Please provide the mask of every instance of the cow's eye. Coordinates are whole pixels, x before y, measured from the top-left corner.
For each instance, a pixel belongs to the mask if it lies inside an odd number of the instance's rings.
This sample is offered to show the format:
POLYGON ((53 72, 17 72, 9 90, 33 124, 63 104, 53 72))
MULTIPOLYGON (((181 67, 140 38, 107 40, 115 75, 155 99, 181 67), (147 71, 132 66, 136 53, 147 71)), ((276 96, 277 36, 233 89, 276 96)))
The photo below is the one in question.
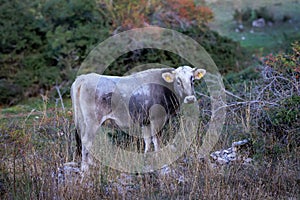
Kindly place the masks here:
POLYGON ((191 79, 191 84, 194 84, 195 80, 192 76, 191 79))
POLYGON ((182 86, 182 82, 179 78, 177 81, 177 85, 182 86))

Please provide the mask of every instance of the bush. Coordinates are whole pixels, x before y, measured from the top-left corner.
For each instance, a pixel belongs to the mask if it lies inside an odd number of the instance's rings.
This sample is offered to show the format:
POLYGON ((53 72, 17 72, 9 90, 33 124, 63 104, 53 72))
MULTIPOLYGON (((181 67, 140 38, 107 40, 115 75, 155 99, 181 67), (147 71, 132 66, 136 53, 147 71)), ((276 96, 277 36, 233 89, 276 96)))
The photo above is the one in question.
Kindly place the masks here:
MULTIPOLYGON (((238 61, 245 57, 245 53, 240 46, 239 43, 232 40, 228 38, 221 36, 217 33, 208 29, 204 30, 198 27, 192 27, 185 30, 177 29, 177 31, 189 36, 202 45, 212 58, 219 69, 220 73, 225 74, 229 72, 237 72, 241 69, 238 61)), ((130 52, 118 58, 109 68, 106 74, 115 75, 122 75, 133 67, 141 64, 150 63, 160 63, 169 66, 174 67, 182 65, 191 65, 189 62, 177 55, 171 52, 155 49, 143 49, 130 52)))
POLYGON ((258 71, 257 71, 255 67, 251 66, 238 72, 233 72, 229 73, 225 76, 226 82, 228 82, 230 84, 238 84, 238 83, 244 84, 244 82, 249 83, 258 79, 259 79, 260 75, 258 71), (242 82, 243 80, 243 83, 242 82))
POLYGON ((265 7, 261 7, 258 9, 254 9, 248 8, 240 10, 235 10, 233 17, 237 22, 242 23, 249 25, 251 25, 253 21, 258 19, 261 18, 265 19, 266 22, 275 22, 273 14, 265 7))
POLYGON ((259 66, 249 67, 237 73, 230 73, 226 76, 227 84, 224 85, 232 91, 226 91, 227 96, 226 100, 227 118, 228 137, 248 137, 252 139, 256 153, 255 157, 277 162, 279 157, 295 151, 299 145, 300 131, 299 116, 300 118, 300 92, 299 87, 300 83, 299 74, 299 43, 295 41, 292 45, 291 51, 281 52, 275 55, 271 54, 262 58, 259 66))
MULTIPOLYGON (((67 1, 59 0, 52 0, 42 1, 36 0, 32 1, 26 0, 21 2, 13 0, 11 1, 4 1, 0 8, 0 23, 4 25, 0 29, 1 44, 0 48, 1 66, 1 77, 14 85, 16 85, 24 91, 24 97, 33 96, 37 95, 42 90, 50 90, 54 84, 65 83, 66 88, 70 86, 69 81, 73 78, 78 67, 92 47, 98 43, 100 39, 107 37, 109 33, 108 25, 109 21, 103 14, 104 8, 99 5, 94 1, 86 0, 82 1, 76 0, 67 1)), ((16 103, 17 101, 8 102, 9 100, 3 96, 7 93, 0 93, 0 104, 7 104, 16 103)), ((1 85, 4 88, 8 85, 1 85)))
POLYGON ((189 36, 195 40, 202 45, 204 49, 208 52, 216 64, 221 74, 225 74, 229 72, 237 72, 241 70, 239 63, 240 60, 247 60, 246 53, 242 48, 239 43, 234 41, 231 39, 224 36, 219 35, 217 32, 206 29, 202 27, 194 27, 181 32, 189 36))
POLYGON ((280 138, 289 138, 293 140, 299 141, 300 125, 299 121, 300 115, 300 92, 299 88, 300 82, 300 56, 299 52, 300 46, 298 42, 292 43, 292 50, 287 53, 279 53, 276 55, 268 55, 263 60, 264 69, 262 72, 264 83, 259 87, 259 99, 273 103, 268 106, 266 106, 259 117, 259 122, 261 129, 280 138))
POLYGON ((204 1, 201 1, 197 6, 193 0, 165 0, 161 1, 155 0, 151 1, 141 0, 116 0, 114 1, 102 1, 108 10, 108 14, 112 22, 112 30, 115 34, 119 31, 126 30, 133 28, 140 28, 149 25, 154 25, 167 28, 179 28, 184 29, 193 26, 202 26, 213 18, 213 14, 211 10, 204 5, 204 1))
POLYGON ((279 103, 279 107, 273 108, 269 110, 266 112, 269 117, 269 123, 273 125, 277 132, 280 130, 283 131, 289 130, 291 128, 300 130, 300 120, 299 122, 300 116, 300 96, 293 95, 293 96, 287 98, 283 100, 279 103))
POLYGON ((4 104, 10 105, 15 103, 19 101, 22 98, 23 94, 22 89, 18 85, 11 83, 5 79, 0 79, 0 102, 2 102, 4 104))
MULTIPOLYGON (((239 44, 208 29, 205 24, 213 17, 212 11, 207 7, 202 5, 197 5, 191 0, 180 1, 176 0, 152 1, 120 1, 72 0, 68 1, 58 0, 32 1, 26 0, 21 2, 5 0, 0 9, 0 23, 4 25, 0 27, 1 44, 0 49, 1 79, 6 80, 10 84, 1 86, 4 88, 12 84, 22 90, 22 98, 35 96, 46 91, 53 91, 53 85, 60 85, 65 92, 69 87, 80 64, 95 45, 112 34, 135 27, 143 27, 147 24, 160 26, 177 30, 193 38, 201 44, 210 54, 223 73, 237 70, 237 61, 242 56, 239 44)), ((122 75, 135 64, 154 62, 162 63, 171 66, 176 66, 189 63, 175 55, 165 51, 145 49, 132 52, 121 57, 108 69, 108 73, 114 75, 122 75)), ((0 95, 0 104, 7 104, 17 103, 17 98, 11 102, 5 96, 3 91, 0 95)))

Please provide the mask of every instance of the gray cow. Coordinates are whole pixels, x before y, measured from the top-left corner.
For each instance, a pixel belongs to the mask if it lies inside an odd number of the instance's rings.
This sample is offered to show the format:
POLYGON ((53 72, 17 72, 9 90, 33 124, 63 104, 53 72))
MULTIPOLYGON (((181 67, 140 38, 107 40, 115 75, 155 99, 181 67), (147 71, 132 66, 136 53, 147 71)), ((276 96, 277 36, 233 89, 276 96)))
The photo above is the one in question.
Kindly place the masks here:
POLYGON ((132 75, 121 77, 100 75, 93 73, 79 76, 72 85, 71 92, 72 101, 75 125, 80 134, 76 134, 77 145, 81 152, 82 158, 81 169, 84 171, 88 170, 88 164, 92 163, 89 153, 86 147, 87 144, 91 143, 99 127, 105 124, 107 120, 111 121, 117 126, 121 128, 127 128, 137 124, 142 128, 142 134, 145 144, 145 153, 148 152, 152 141, 154 145, 154 150, 157 151, 159 147, 156 135, 169 117, 179 109, 181 103, 193 103, 197 100, 194 94, 194 80, 201 79, 207 72, 203 69, 192 68, 188 66, 183 66, 176 69, 172 68, 151 69, 139 72, 132 75))

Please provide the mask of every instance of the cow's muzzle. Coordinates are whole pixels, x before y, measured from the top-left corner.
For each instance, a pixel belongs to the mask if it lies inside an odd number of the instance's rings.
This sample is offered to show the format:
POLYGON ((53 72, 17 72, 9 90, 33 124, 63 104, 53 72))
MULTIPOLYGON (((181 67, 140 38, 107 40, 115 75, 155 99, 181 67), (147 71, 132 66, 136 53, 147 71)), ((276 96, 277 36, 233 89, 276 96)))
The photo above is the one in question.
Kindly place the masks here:
POLYGON ((196 101, 196 97, 193 95, 189 96, 186 96, 184 99, 184 103, 190 104, 195 102, 196 101))

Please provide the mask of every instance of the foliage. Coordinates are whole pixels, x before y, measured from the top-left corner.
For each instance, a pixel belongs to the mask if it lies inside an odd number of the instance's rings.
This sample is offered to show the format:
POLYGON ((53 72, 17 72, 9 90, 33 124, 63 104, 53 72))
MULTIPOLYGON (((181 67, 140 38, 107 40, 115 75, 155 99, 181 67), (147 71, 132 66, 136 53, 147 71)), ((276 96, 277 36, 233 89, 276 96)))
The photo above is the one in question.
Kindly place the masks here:
POLYGON ((22 97, 22 90, 18 85, 10 83, 10 82, 4 79, 0 79, 0 91, 1 93, 0 98, 0 102, 4 104, 12 104, 18 102, 22 97))
POLYGON ((282 74, 287 75, 292 79, 296 79, 299 80, 300 76, 300 45, 298 41, 292 43, 292 49, 291 53, 281 53, 277 55, 269 54, 269 55, 265 57, 263 61, 265 65, 273 69, 282 74))
POLYGON ((279 132, 278 128, 280 128, 282 132, 283 131, 291 129, 291 128, 300 130, 300 96, 295 95, 287 98, 283 100, 279 103, 279 107, 276 107, 271 109, 267 111, 267 113, 269 117, 269 121, 272 125, 276 127, 276 131, 279 132))
MULTIPOLYGON (((192 38, 205 48, 216 64, 221 74, 225 74, 229 72, 236 72, 240 70, 239 62, 238 61, 245 57, 245 52, 241 48, 238 42, 236 42, 228 38, 221 36, 216 32, 206 29, 202 27, 192 27, 185 30, 179 29, 175 29, 178 31, 192 38)), ((144 49, 142 50, 137 50, 123 55, 116 60, 108 69, 110 69, 105 73, 112 75, 122 75, 133 67, 137 66, 141 64, 152 63, 158 63, 173 67, 184 65, 191 65, 186 60, 175 54, 170 52, 156 49, 144 49), (121 69, 120 66, 124 66, 121 69)))
POLYGON ((216 64, 221 74, 225 74, 229 72, 236 72, 242 69, 239 63, 242 60, 247 61, 246 52, 242 48, 239 43, 227 37, 219 35, 217 32, 201 28, 202 27, 194 27, 180 32, 189 36, 195 40, 202 45, 204 49, 208 52, 216 64))
POLYGON ((252 21, 261 18, 265 19, 267 22, 275 22, 273 14, 266 8, 268 7, 261 7, 258 9, 252 9, 248 7, 248 8, 240 10, 235 10, 235 12, 233 16, 234 20, 238 21, 237 22, 246 24, 251 25, 252 21))
MULTIPOLYGON (((112 22, 112 28, 115 33, 121 30, 127 30, 133 28, 139 28, 144 27, 150 25, 156 25, 161 27, 170 28, 186 28, 192 26, 202 26, 213 18, 213 14, 211 10, 207 7, 202 5, 196 5, 193 0, 165 0, 161 1, 155 0, 150 1, 144 0, 136 0, 132 1, 126 0, 118 0, 112 1, 104 0, 99 2, 103 3, 106 6, 109 12, 108 13, 112 22)), ((203 2, 200 4, 204 4, 203 2)))
POLYGON ((153 15, 154 20, 157 21, 157 25, 164 27, 171 28, 177 28, 179 27, 184 30, 188 28, 195 27, 202 27, 208 22, 213 19, 213 14, 210 8, 203 5, 204 3, 200 5, 196 5, 194 1, 190 0, 164 0, 161 7, 157 7, 153 15))
MULTIPOLYGON (((27 0, 20 2, 15 0, 9 1, 4 0, 0 8, 0 22, 3 26, 0 27, 1 44, 0 49, 1 79, 5 82, 9 83, 23 90, 24 97, 35 96, 43 90, 50 90, 54 84, 58 84, 65 83, 64 86, 70 87, 66 84, 75 74, 74 68, 76 68, 95 44, 102 38, 108 36, 107 21, 104 16, 99 10, 104 9, 99 7, 94 1, 87 0, 83 1, 75 0, 66 1, 60 0, 37 0, 31 1, 27 0)), ((0 93, 1 104, 6 103, 10 104, 16 103, 19 98, 14 98, 10 100, 4 96, 11 89, 2 85, 0 93)))
MULTIPOLYGON (((80 64, 92 48, 100 41, 108 37, 110 33, 114 34, 123 30, 150 25, 156 25, 180 31, 194 38, 204 46, 222 69, 232 70, 235 66, 238 51, 238 44, 220 36, 216 33, 210 31, 205 25, 213 16, 212 11, 201 2, 198 6, 191 0, 180 1, 176 0, 152 1, 139 1, 77 0, 64 1, 60 0, 26 0, 21 2, 4 0, 0 8, 0 23, 4 25, 0 27, 1 44, 0 49, 1 81, 0 94, 0 104, 16 104, 20 99, 38 95, 47 91, 55 94, 54 85, 59 85, 66 93, 80 64)), ((157 50, 141 50, 122 56, 110 67, 109 74, 123 74, 129 69, 128 65, 134 63, 157 62, 172 66, 176 66, 187 63, 177 56, 170 53, 157 50)))
POLYGON ((125 30, 133 28, 142 27, 146 24, 144 23, 149 23, 148 14, 152 11, 152 7, 158 4, 160 2, 156 0, 147 2, 146 0, 135 0, 131 1, 125 0, 127 1, 118 0, 114 1, 104 0, 99 2, 103 3, 107 8, 108 10, 108 15, 109 15, 112 22, 112 27, 110 27, 114 30, 117 30, 121 29, 125 30))
POLYGON ((293 42, 292 45, 291 51, 286 53, 279 53, 275 55, 270 54, 263 59, 262 58, 265 69, 263 75, 265 82, 263 86, 263 92, 260 98, 267 98, 278 104, 277 106, 273 106, 266 109, 262 116, 261 120, 266 122, 265 129, 271 132, 276 133, 276 135, 281 137, 294 133, 299 132, 300 128, 299 120, 300 116, 300 91, 299 87, 300 83, 300 70, 300 58, 299 53, 300 47, 299 42, 293 42))
POLYGON ((256 68, 252 66, 251 66, 238 72, 231 72, 225 75, 227 76, 225 76, 226 82, 228 82, 230 84, 236 84, 244 82, 249 83, 258 79, 259 79, 260 75, 256 68))

